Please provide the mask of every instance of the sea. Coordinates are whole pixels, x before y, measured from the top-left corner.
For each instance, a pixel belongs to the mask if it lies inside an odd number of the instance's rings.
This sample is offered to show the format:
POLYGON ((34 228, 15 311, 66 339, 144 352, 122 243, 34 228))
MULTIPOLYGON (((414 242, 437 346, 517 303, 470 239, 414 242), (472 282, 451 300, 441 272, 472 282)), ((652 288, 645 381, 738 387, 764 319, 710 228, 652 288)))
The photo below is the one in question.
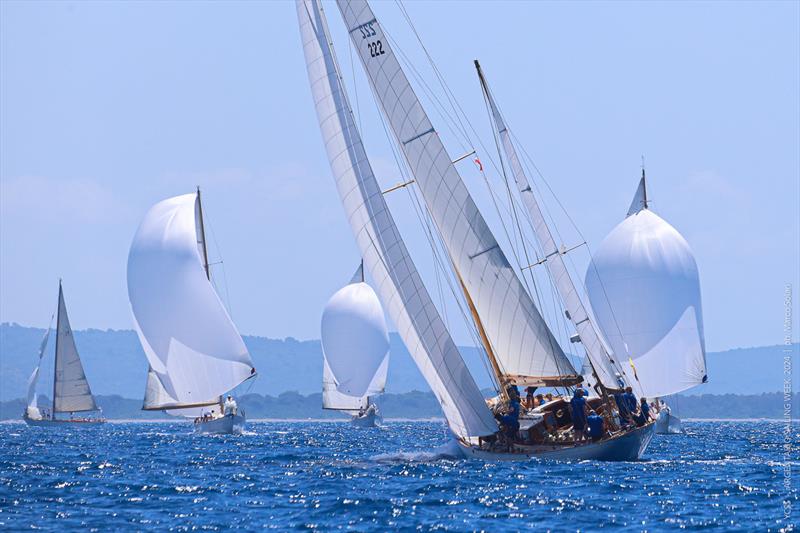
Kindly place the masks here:
POLYGON ((59 531, 271 529, 275 530, 438 531, 593 531, 597 530, 630 531, 693 530, 796 531, 800 509, 798 498, 800 425, 771 421, 686 421, 684 435, 656 435, 643 459, 635 462, 557 462, 491 463, 461 458, 442 421, 388 421, 380 428, 360 429, 341 422, 252 421, 243 435, 194 436, 190 422, 112 422, 97 428, 33 428, 20 423, 0 423, 0 529, 59 531))

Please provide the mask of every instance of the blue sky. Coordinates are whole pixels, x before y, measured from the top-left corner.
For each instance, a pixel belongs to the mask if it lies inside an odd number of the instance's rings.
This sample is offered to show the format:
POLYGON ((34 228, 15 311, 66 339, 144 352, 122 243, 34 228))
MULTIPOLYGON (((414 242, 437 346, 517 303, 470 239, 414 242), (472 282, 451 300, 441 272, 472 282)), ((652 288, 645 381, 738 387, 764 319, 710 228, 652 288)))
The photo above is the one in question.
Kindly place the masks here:
MULTIPOLYGON (((1 2, 0 16, 0 320, 44 326, 55 306, 57 279, 63 277, 73 327, 131 328, 124 273, 128 248, 140 219, 150 204, 203 186, 216 257, 224 257, 224 269, 214 267, 220 291, 242 333, 280 337, 317 338, 322 305, 351 276, 359 258, 331 179, 311 100, 292 2, 1 2)), ((652 208, 682 232, 694 249, 701 275, 707 343, 710 350, 783 342, 784 284, 792 282, 799 302, 800 182, 800 13, 797 2, 618 2, 476 2, 407 2, 407 11, 449 86, 489 149, 492 137, 471 60, 479 57, 506 118, 591 246, 596 246, 625 213, 637 184, 641 154, 646 156, 652 208)), ((326 6, 343 69, 354 73, 366 145, 383 184, 401 180, 361 73, 350 68, 348 47, 335 6, 326 6)), ((376 2, 374 11, 406 53, 425 70, 421 53, 395 3, 376 2)), ((414 252, 426 248, 409 203, 401 195, 389 201, 414 252)), ((460 167, 480 207, 491 210, 488 192, 473 168, 460 167)), ((419 252, 419 267, 429 272, 430 258, 419 252)), ((462 150, 452 142, 451 156, 462 150)))

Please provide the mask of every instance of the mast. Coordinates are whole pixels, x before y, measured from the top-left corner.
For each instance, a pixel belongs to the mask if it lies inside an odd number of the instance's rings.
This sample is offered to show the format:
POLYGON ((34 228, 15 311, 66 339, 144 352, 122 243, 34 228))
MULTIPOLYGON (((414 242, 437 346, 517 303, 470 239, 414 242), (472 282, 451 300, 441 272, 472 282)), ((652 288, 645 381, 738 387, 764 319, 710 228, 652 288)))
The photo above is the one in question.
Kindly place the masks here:
POLYGON ((642 185, 643 205, 643 209, 648 209, 648 202, 646 184, 646 180, 644 162, 643 158, 642 170, 642 174, 641 181, 642 185))
POLYGON ((202 207, 200 186, 197 186, 197 200, 199 219, 199 226, 203 257, 203 265, 209 282, 211 279, 207 250, 202 207))
POLYGON ((62 281, 59 277, 59 292, 57 309, 55 349, 54 360, 53 391, 51 418, 55 419, 56 406, 57 374, 59 351, 60 324, 61 314, 62 288, 62 281))

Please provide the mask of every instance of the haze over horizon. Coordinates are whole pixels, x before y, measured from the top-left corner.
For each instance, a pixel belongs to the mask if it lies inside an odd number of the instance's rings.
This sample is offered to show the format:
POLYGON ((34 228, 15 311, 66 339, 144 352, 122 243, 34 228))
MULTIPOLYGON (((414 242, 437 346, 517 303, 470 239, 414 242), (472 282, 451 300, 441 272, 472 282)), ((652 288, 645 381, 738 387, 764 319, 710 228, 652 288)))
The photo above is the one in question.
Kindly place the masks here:
MULTIPOLYGON (((322 308, 331 294, 348 281, 360 258, 334 188, 312 104, 292 2, 160 3, 4 2, 0 8, 0 320, 45 328, 55 306, 57 281, 62 276, 72 328, 132 329, 125 274, 128 248, 141 217, 154 202, 203 187, 212 247, 216 284, 242 334, 278 338, 317 339, 322 308)), ((509 124, 593 249, 624 216, 637 185, 641 153, 646 157, 652 208, 685 235, 695 254, 701 275, 707 350, 782 344, 784 332, 784 288, 788 282, 800 291, 800 41, 796 26, 799 3, 466 3, 453 10, 450 3, 416 2, 405 6, 429 53, 480 136, 479 156, 486 162, 496 155, 472 61, 479 57, 509 124)), ((387 187, 402 180, 358 64, 351 66, 348 44, 335 6, 328 6, 328 18, 379 181, 387 187)), ((406 195, 391 196, 390 204, 432 293, 437 292, 430 254, 406 195)), ((374 10, 404 50, 424 73, 424 55, 395 4, 377 3, 374 10)), ((496 233, 503 233, 481 177, 468 163, 458 169, 496 233)), ((796 328, 800 317, 800 298, 795 293, 791 310, 796 328)), ((447 144, 453 158, 463 153, 454 135, 447 144)), ((455 328, 458 344, 471 344, 462 328, 455 328)), ((587 259, 575 258, 581 282, 587 259)), ((446 130, 443 119, 431 111, 433 122, 446 130)), ((566 233, 565 243, 578 244, 577 235, 566 233)))

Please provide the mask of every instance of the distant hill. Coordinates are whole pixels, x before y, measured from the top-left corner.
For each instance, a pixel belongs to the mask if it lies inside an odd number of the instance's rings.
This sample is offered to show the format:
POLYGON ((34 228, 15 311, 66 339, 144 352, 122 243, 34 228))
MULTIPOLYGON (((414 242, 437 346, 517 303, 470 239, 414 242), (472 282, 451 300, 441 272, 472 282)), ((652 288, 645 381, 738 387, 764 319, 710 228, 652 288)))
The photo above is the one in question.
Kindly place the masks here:
MULTIPOLYGON (((75 339, 93 392, 98 395, 117 395, 123 398, 142 399, 147 365, 136 335, 132 330, 89 330, 75 331, 75 339)), ((321 349, 319 340, 301 341, 291 338, 280 340, 246 335, 244 339, 260 374, 257 379, 244 385, 240 394, 252 393, 276 397, 285 392, 294 391, 306 395, 319 392, 322 369, 321 349)), ((730 350, 708 354, 709 383, 692 390, 690 394, 757 394, 782 391, 783 387, 783 345, 730 350)), ((25 397, 28 378, 33 369, 39 344, 44 333, 43 329, 4 323, 0 325, 0 402, 25 397)), ((387 392, 399 394, 414 391, 429 391, 428 387, 398 336, 390 334, 391 356, 387 392)), ((464 358, 481 388, 491 387, 485 365, 474 348, 461 348, 464 358)), ((43 368, 40 391, 47 392, 47 383, 52 383, 52 341, 43 368)), ((795 343, 794 383, 800 383, 800 363, 796 360, 800 345, 795 343)))
MULTIPOLYGON (((766 418, 779 419, 783 417, 784 407, 784 397, 780 392, 755 395, 707 395, 672 398, 670 402, 674 413, 683 418, 766 418)), ((302 419, 345 419, 345 415, 335 412, 323 410, 321 406, 321 392, 305 396, 295 392, 285 392, 276 397, 257 394, 247 394, 240 397, 238 402, 249 418, 302 419)), ((378 401, 382 414, 387 418, 442 418, 441 411, 433 393, 416 391, 399 394, 385 394, 378 401)), ((96 398, 106 418, 113 419, 174 419, 163 412, 141 411, 141 400, 122 399, 119 395, 107 396, 100 395, 96 398)), ((0 403, 0 420, 19 420, 25 404, 22 398, 0 403)), ((792 413, 800 413, 800 393, 794 393, 792 413)), ((48 404, 49 400, 43 396, 42 404, 48 404)))

